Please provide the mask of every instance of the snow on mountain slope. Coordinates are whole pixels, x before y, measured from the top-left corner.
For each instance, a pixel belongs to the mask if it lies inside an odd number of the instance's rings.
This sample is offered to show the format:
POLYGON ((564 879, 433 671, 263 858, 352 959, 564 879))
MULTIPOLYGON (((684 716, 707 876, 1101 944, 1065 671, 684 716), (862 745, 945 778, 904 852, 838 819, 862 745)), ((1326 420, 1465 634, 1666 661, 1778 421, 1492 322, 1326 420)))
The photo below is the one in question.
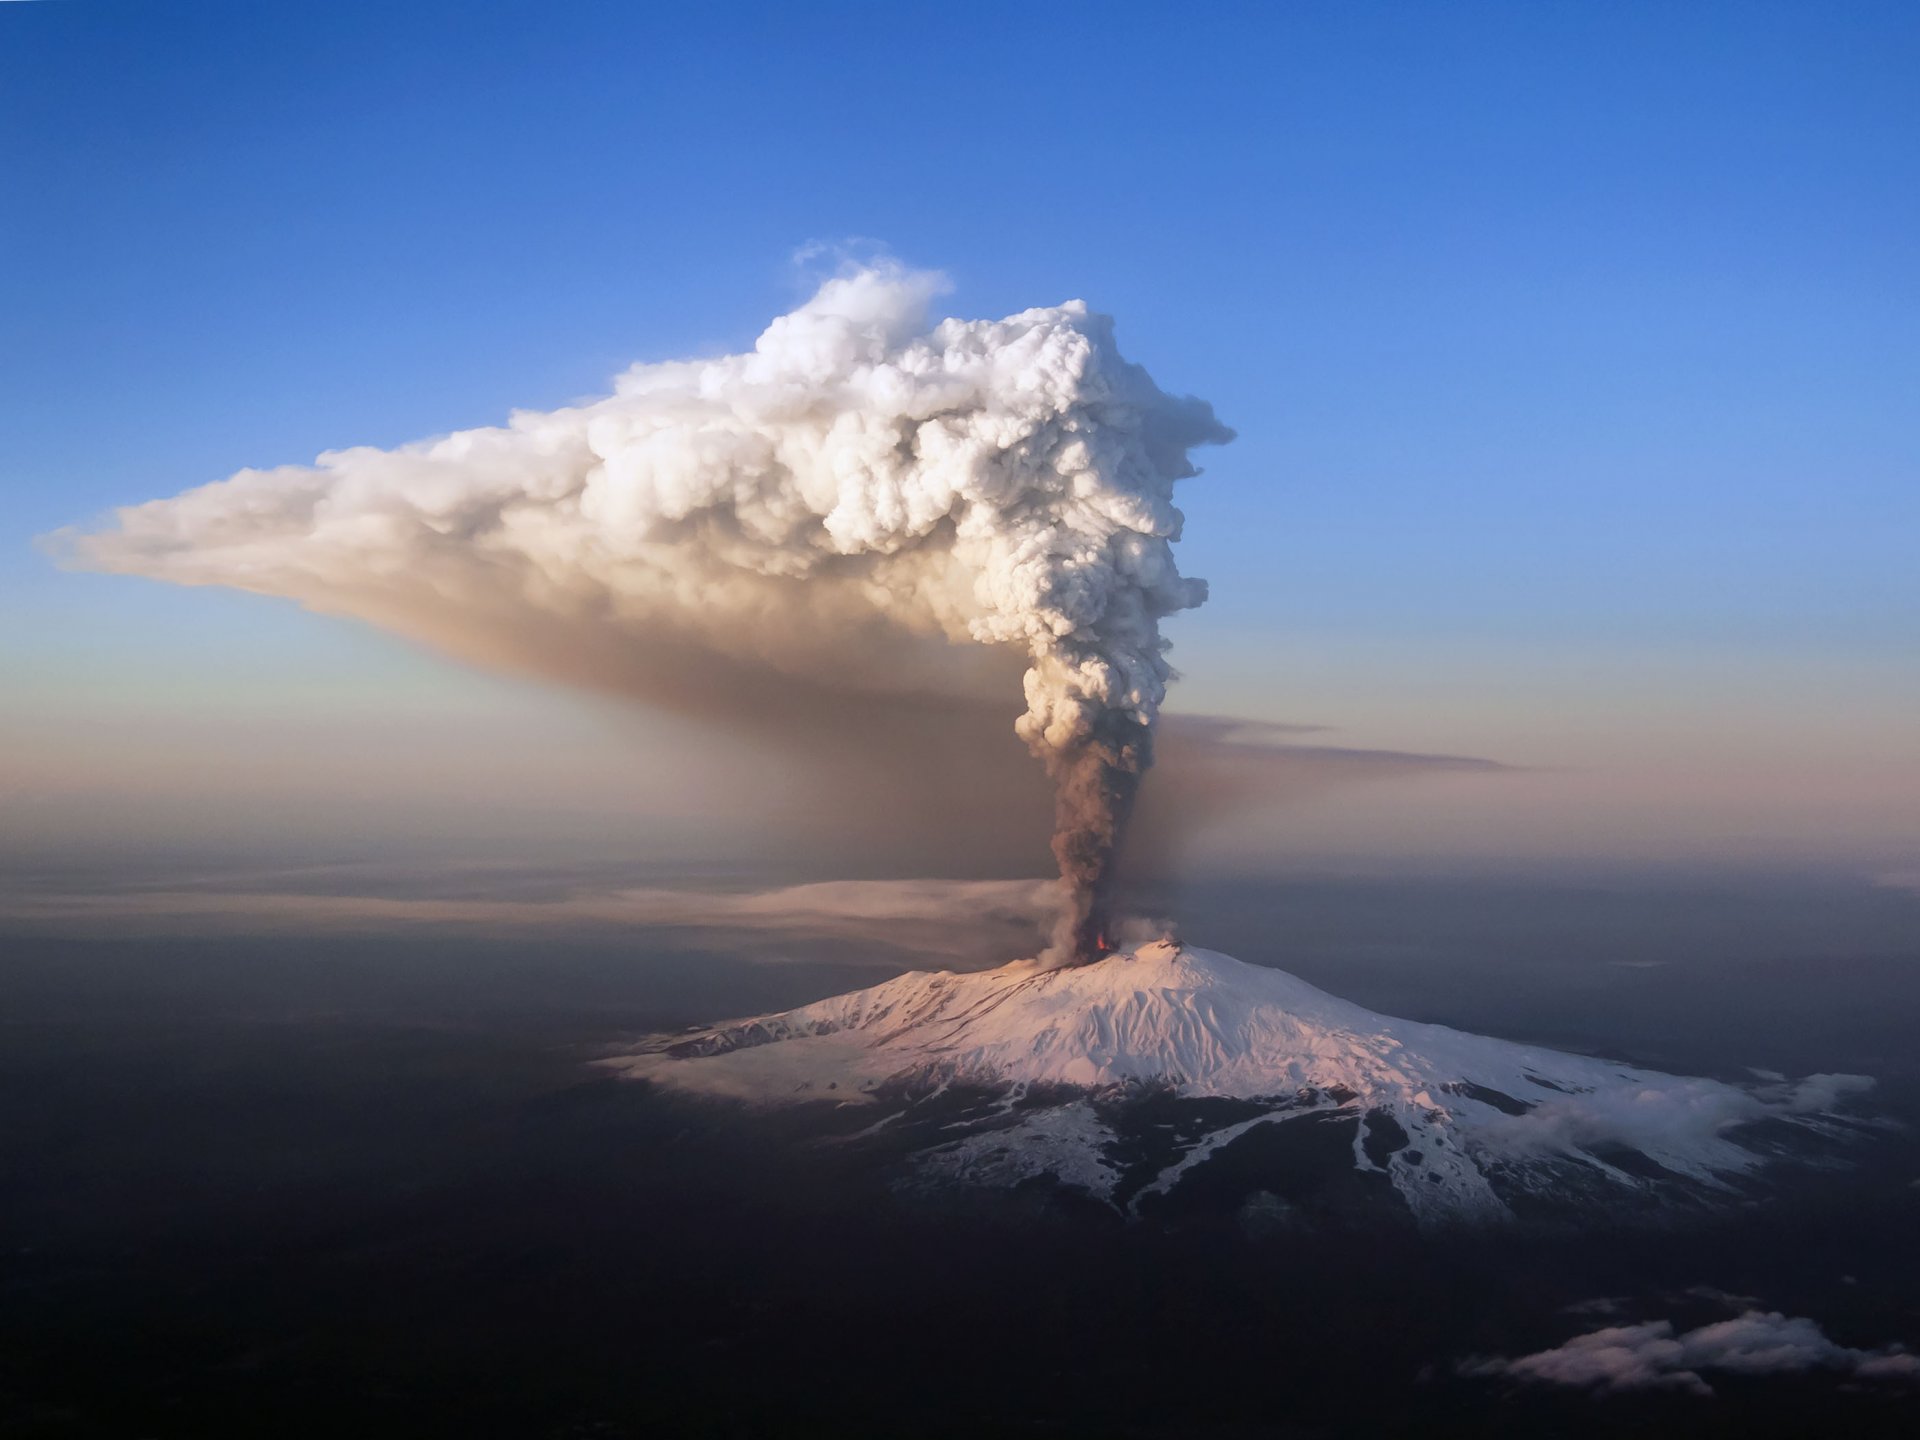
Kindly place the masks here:
POLYGON ((882 1126, 957 1091, 990 1093, 995 1103, 939 1130, 916 1158, 924 1178, 1007 1185, 1042 1176, 1131 1208, 1170 1192, 1216 1156, 1262 1127, 1328 1118, 1350 1121, 1353 1168, 1382 1177, 1419 1220, 1506 1217, 1516 1197, 1560 1192, 1723 1193, 1777 1148, 1756 1122, 1779 1119, 1802 1131, 1834 1134, 1849 1123, 1822 1112, 1871 1081, 1834 1075, 1751 1087, 1674 1076, 1379 1015, 1281 972, 1160 940, 1077 968, 1042 969, 1026 961, 984 973, 910 973, 866 990, 669 1039, 607 1063, 677 1089, 760 1103, 831 1102, 885 1106, 882 1126), (1243 1102, 1151 1122, 1173 1135, 1147 1147, 1128 1140, 1128 1104, 1145 1100, 1243 1102))

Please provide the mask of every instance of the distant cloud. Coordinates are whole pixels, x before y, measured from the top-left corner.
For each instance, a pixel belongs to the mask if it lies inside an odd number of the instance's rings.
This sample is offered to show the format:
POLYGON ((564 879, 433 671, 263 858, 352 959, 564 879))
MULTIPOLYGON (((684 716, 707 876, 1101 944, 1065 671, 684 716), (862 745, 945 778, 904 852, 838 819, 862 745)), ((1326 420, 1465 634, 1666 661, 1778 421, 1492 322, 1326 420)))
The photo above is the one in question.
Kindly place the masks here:
POLYGON ((695 933, 712 948, 753 950, 768 955, 845 945, 844 959, 924 957, 949 963, 986 964, 1037 951, 1040 927, 1057 906, 1057 882, 1032 880, 857 880, 750 889, 706 887, 575 887, 548 894, 494 896, 436 892, 430 879, 414 894, 359 894, 350 873, 325 894, 303 886, 299 875, 281 876, 283 884, 178 886, 174 888, 0 896, 0 919, 53 933, 347 933, 417 927, 486 931, 599 926, 695 933))
POLYGON ((1700 1284, 1687 1287, 1676 1299, 1704 1301, 1721 1306, 1731 1312, 1737 1312, 1758 1309, 1763 1304, 1759 1297, 1737 1294, 1711 1285, 1700 1284))
POLYGON ((1561 1313, 1571 1315, 1616 1317, 1625 1313, 1629 1307, 1629 1303, 1625 1298, 1604 1296, 1576 1302, 1563 1307, 1561 1313))
POLYGON ((1866 1351, 1837 1344, 1812 1319, 1749 1307, 1736 1317, 1680 1332, 1666 1319, 1607 1327, 1574 1337, 1560 1346, 1518 1357, 1474 1357, 1456 1366, 1459 1375, 1584 1389, 1600 1394, 1668 1389, 1707 1397, 1715 1394, 1702 1371, 1754 1376, 1830 1371, 1868 1382, 1920 1383, 1920 1358, 1896 1344, 1866 1351))

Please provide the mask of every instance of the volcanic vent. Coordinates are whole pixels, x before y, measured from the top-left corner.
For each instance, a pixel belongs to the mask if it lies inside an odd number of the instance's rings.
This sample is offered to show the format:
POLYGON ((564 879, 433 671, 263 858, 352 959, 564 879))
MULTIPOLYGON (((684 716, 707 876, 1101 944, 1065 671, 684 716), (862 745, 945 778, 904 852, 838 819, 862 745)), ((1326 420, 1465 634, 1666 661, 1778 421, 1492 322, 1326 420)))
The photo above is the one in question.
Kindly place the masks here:
POLYGON ((1821 1075, 1793 1084, 1742 1085, 1666 1074, 1376 1014, 1279 971, 1161 940, 1064 969, 1023 962, 978 974, 916 973, 781 1014, 750 1018, 652 1042, 607 1064, 682 1091, 760 1104, 826 1103, 870 1108, 875 1132, 908 1139, 911 1172, 920 1182, 1006 1185, 1048 1180, 1133 1212, 1153 1208, 1229 1156, 1238 1172, 1267 1163, 1274 1192, 1298 1189, 1300 1156, 1334 1157, 1376 1197, 1426 1224, 1628 1204, 1696 1205, 1741 1195, 1765 1163, 1813 1142, 1857 1133, 1864 1123, 1833 1112, 1870 1080, 1821 1075))

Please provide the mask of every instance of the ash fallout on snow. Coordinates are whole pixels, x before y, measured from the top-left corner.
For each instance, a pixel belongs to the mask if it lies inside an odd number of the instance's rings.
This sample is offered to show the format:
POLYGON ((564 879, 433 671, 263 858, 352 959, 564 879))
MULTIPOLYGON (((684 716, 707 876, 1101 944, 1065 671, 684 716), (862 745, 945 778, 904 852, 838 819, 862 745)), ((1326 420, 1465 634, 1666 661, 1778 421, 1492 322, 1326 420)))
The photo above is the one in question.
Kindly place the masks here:
MULTIPOLYGON (((1111 322, 1076 300, 995 320, 928 320, 943 277, 882 262, 842 273, 767 328, 747 354, 633 366, 605 398, 397 447, 331 450, 311 465, 248 470, 177 496, 119 510, 108 527, 60 537, 73 561, 92 568, 289 597, 317 611, 352 616, 479 663, 586 686, 767 733, 857 715, 911 748, 916 715, 1005 699, 1008 720, 1053 780, 1063 910, 1048 957, 1060 964, 1096 956, 1111 922, 1114 871, 1170 677, 1160 620, 1205 600, 1205 583, 1180 575, 1171 548, 1182 530, 1174 483, 1196 473, 1189 451, 1233 438, 1204 401, 1166 393, 1116 349, 1111 322), (1024 660, 1024 712, 1016 709, 1000 654, 1024 660)), ((915 765, 947 766, 931 727, 915 765)))

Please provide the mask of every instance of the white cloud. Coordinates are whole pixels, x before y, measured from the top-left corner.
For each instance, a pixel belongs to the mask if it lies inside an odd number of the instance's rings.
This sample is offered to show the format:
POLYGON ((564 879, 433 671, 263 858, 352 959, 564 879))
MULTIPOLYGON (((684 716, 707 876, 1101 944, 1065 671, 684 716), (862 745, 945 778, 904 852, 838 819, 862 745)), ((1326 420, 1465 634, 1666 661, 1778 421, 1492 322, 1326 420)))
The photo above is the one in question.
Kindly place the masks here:
POLYGON ((1679 1333, 1669 1319, 1607 1327, 1575 1337, 1559 1346, 1519 1357, 1474 1357, 1456 1367, 1461 1375, 1588 1389, 1601 1394, 1641 1390, 1675 1390, 1707 1397, 1714 1393, 1703 1372, 1758 1376, 1826 1370, 1869 1381, 1904 1383, 1920 1380, 1920 1359, 1898 1344, 1867 1351, 1841 1345, 1829 1338, 1814 1320, 1751 1308, 1732 1318, 1679 1333))

